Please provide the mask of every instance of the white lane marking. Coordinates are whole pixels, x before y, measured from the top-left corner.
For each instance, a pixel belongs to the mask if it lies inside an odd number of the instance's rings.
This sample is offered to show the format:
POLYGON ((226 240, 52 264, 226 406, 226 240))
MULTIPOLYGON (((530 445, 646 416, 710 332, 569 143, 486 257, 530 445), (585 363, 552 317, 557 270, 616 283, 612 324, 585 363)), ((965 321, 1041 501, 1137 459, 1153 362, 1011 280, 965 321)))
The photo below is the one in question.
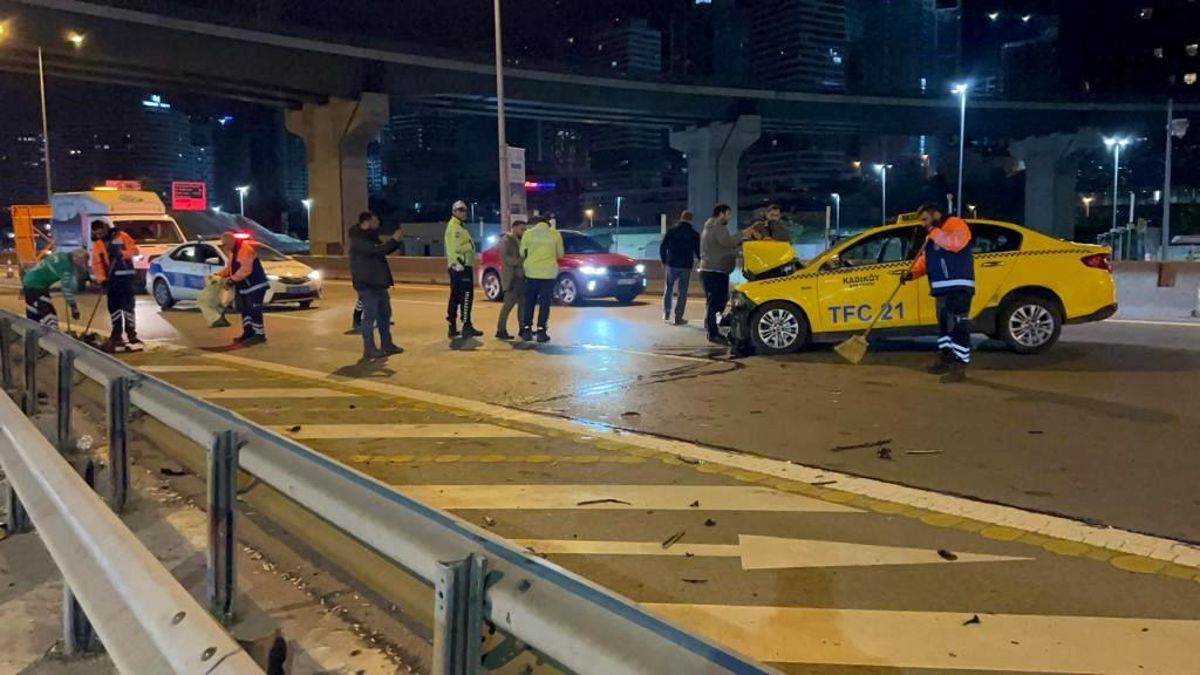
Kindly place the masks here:
POLYGON ((296 425, 276 425, 270 427, 273 431, 297 440, 372 439, 405 438, 528 438, 537 435, 501 426, 478 423, 445 423, 443 424, 304 424, 296 431, 289 431, 296 425))
POLYGON ((505 510, 549 510, 572 509, 601 510, 690 510, 697 501, 708 511, 799 512, 856 513, 861 512, 851 507, 761 487, 747 486, 609 485, 581 485, 540 484, 536 485, 399 485, 394 487, 408 496, 439 508, 450 510, 492 509, 505 510))
POLYGON ((1102 323, 1106 323, 1165 326, 1181 327, 1200 328, 1200 321, 1191 322, 1185 321, 1142 320, 1128 319, 1109 319, 1102 323))
POLYGON ((518 545, 530 547, 542 554, 702 557, 740 557, 743 570, 865 566, 1027 561, 1033 558, 955 552, 956 560, 946 560, 934 549, 885 546, 832 541, 782 538, 766 536, 740 535, 738 544, 698 544, 679 542, 668 549, 663 549, 661 542, 593 541, 571 540, 514 540, 518 545))
POLYGON ((602 423, 566 419, 380 382, 336 376, 327 373, 232 355, 204 353, 198 356, 219 362, 315 380, 337 381, 362 391, 440 405, 508 421, 576 434, 612 433, 623 442, 633 446, 696 460, 811 484, 835 481, 839 491, 991 524, 1004 526, 1057 538, 1200 569, 1200 547, 1169 539, 1108 527, 1099 527, 1066 518, 886 482, 789 462, 709 448, 692 443, 615 430, 602 423))
POLYGON ((233 372, 234 369, 222 366, 206 365, 143 365, 136 368, 142 371, 153 374, 182 373, 201 373, 224 372, 233 372))
POLYGON ((251 398, 268 400, 277 399, 337 398, 357 397, 357 394, 317 387, 312 388, 241 388, 192 390, 188 393, 203 399, 247 399, 251 398))
POLYGON ((1010 672, 1067 673, 1154 673, 1169 675, 1196 672, 1196 645, 1200 644, 1200 621, 1076 616, 981 614, 978 625, 964 625, 974 612, 935 612, 779 607, 666 604, 644 604, 647 609, 686 628, 705 634, 751 657, 767 662, 854 665, 900 668, 959 669, 1010 672))

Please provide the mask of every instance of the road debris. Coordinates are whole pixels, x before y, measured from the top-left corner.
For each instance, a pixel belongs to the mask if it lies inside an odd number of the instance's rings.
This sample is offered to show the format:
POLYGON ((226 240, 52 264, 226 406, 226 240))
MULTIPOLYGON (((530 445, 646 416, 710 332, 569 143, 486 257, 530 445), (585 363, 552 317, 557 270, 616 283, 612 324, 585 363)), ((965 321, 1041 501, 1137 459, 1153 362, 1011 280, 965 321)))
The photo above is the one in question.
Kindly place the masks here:
POLYGON ((980 617, 976 614, 969 619, 963 622, 962 626, 973 625, 977 625, 982 623, 980 617))
POLYGON ((586 500, 577 502, 577 506, 584 506, 602 504, 619 504, 632 506, 631 503, 623 500, 612 498, 603 498, 599 499, 586 500))
POLYGON ((664 550, 669 549, 673 545, 683 538, 686 532, 685 530, 680 530, 662 542, 662 547, 664 550))
POLYGON ((496 520, 489 516, 484 516, 483 520, 486 527, 490 527, 495 526, 496 520))
POLYGON ((701 463, 700 460, 685 456, 681 455, 676 455, 676 458, 680 461, 686 464, 693 465, 697 465, 701 463))
POLYGON ((1027 431, 1028 434, 1033 435, 1041 435, 1045 433, 1043 432, 1045 431, 1041 430, 1032 429, 1027 431))
POLYGON ((291 433, 295 433, 300 431, 302 427, 300 426, 302 425, 295 425, 291 427, 287 430, 291 433))
POLYGON ((892 442, 891 438, 870 442, 850 445, 831 447, 829 452, 840 452, 859 449, 873 448, 886 445, 892 442))
POLYGON ((714 520, 710 518, 704 522, 705 527, 713 527, 717 524, 715 520, 714 520))
POLYGON ((626 418, 641 418, 641 413, 637 411, 626 411, 621 414, 621 417, 626 418))
POLYGON ((700 502, 697 500, 692 502, 689 506, 691 508, 697 508, 700 506, 700 502))
POLYGON ((943 454, 944 451, 940 450, 910 450, 905 452, 908 455, 913 455, 917 456, 926 455, 936 455, 943 454))
POLYGON ((171 468, 169 467, 162 467, 158 470, 161 475, 174 477, 183 476, 188 473, 184 470, 171 468))
POLYGON ((835 484, 839 481, 836 480, 825 480, 821 481, 816 481, 809 484, 815 486, 825 486, 835 484))
POLYGON ((946 549, 939 549, 937 552, 940 557, 948 561, 955 561, 958 559, 958 555, 946 549))
POLYGON ((708 579, 703 579, 695 578, 697 579, 687 578, 683 578, 682 581, 686 583, 693 584, 701 584, 708 583, 708 579))
POLYGON ((893 460, 891 447, 883 446, 878 449, 876 454, 879 459, 888 460, 893 460))

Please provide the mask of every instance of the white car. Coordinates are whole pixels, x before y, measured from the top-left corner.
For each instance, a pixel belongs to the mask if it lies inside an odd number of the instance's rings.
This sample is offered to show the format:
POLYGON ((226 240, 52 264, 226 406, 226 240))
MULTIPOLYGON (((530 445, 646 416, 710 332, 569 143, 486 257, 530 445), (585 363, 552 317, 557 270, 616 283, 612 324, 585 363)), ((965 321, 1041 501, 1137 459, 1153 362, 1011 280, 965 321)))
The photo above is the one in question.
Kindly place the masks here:
MULTIPOLYGON (((220 247, 204 241, 194 241, 175 246, 153 260, 148 268, 148 285, 155 300, 161 308, 168 309, 180 301, 194 301, 210 275, 224 268, 228 259, 220 247)), ((297 304, 303 308, 309 307, 321 295, 321 279, 318 271, 261 243, 253 242, 268 278, 269 285, 264 304, 297 304)))

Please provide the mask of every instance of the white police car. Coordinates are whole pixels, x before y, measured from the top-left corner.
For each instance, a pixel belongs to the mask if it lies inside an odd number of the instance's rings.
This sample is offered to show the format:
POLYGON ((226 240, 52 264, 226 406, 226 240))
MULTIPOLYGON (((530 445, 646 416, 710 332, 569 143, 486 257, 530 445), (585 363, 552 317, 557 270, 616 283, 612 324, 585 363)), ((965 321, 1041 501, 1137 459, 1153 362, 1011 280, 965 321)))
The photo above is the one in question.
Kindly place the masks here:
MULTIPOLYGON (((226 267, 227 261, 226 253, 214 242, 194 241, 175 246, 153 260, 148 268, 147 283, 156 302, 165 310, 180 301, 194 301, 210 275, 226 267)), ((261 243, 252 242, 269 280, 269 287, 264 302, 268 304, 296 304, 305 309, 321 296, 321 279, 318 271, 261 243)))

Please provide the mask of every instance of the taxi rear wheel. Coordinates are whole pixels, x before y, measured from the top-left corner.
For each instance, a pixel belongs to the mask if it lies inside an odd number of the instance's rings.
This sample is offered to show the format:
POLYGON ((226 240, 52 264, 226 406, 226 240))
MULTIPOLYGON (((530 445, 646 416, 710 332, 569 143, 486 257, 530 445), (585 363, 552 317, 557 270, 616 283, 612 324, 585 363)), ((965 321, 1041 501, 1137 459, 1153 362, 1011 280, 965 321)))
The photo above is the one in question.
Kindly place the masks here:
POLYGON ((795 305, 782 301, 772 301, 765 304, 755 310, 750 319, 750 335, 757 353, 764 355, 779 355, 795 352, 805 345, 809 338, 809 323, 803 312, 795 305))
POLYGON ((1021 295, 1007 302, 1000 315, 998 329, 999 335, 1011 350, 1021 354, 1036 354, 1047 350, 1058 341, 1062 327, 1062 316, 1060 308, 1053 300, 1035 295, 1021 295))

